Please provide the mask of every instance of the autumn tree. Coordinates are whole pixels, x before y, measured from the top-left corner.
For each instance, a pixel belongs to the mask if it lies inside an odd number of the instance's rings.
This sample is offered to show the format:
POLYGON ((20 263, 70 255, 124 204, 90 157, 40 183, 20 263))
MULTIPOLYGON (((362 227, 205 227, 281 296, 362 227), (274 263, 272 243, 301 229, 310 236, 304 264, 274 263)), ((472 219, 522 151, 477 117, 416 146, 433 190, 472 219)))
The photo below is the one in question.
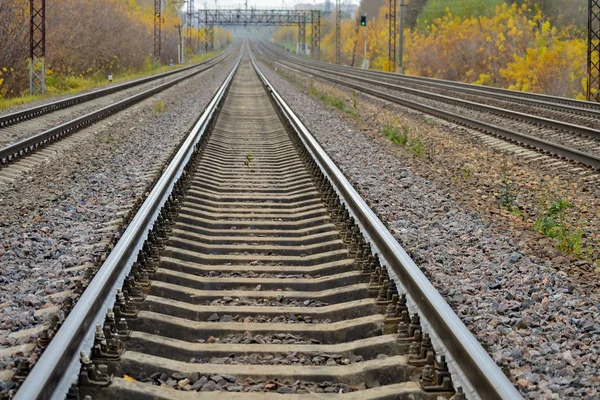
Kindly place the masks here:
MULTIPOLYGON (((105 76, 109 71, 116 74, 141 70, 151 64, 153 48, 153 36, 154 2, 149 0, 140 0, 139 4, 134 0, 53 0, 46 3, 46 63, 48 84, 50 88, 67 89, 77 78, 99 75, 105 76)), ((16 96, 27 92, 28 84, 29 20, 29 0, 0 0, 0 7, 0 92, 0 96, 16 96)), ((181 12, 174 3, 167 2, 163 13, 161 61, 166 64, 172 59, 176 60, 179 35, 175 25, 181 24, 181 12)), ((194 31, 194 42, 197 42, 198 31, 194 31)))

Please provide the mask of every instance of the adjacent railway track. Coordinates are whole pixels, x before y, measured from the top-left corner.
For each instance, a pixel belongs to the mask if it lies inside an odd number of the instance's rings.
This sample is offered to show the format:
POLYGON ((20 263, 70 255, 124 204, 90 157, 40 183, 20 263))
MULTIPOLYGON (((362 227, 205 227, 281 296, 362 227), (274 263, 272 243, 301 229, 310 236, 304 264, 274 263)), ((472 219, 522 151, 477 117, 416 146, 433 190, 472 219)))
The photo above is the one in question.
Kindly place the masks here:
POLYGON ((141 79, 41 106, 21 111, 0 117, 0 145, 5 146, 0 148, 0 167, 11 163, 73 133, 93 124, 171 87, 176 84, 214 67, 230 56, 233 50, 229 49, 214 57, 196 65, 141 79))
POLYGON ((358 76, 381 80, 392 83, 415 85, 414 87, 434 89, 458 95, 478 96, 485 99, 496 99, 523 109, 518 105, 524 105, 555 110, 569 114, 574 114, 591 118, 597 125, 600 114, 600 104, 593 102, 577 100, 568 98, 499 88, 440 79, 408 75, 372 70, 364 70, 349 66, 335 65, 319 61, 309 60, 287 52, 287 57, 312 66, 317 65, 321 67, 343 72, 358 76))
MULTIPOLYGON (((415 89, 370 76, 371 72, 354 69, 348 73, 349 68, 308 61, 288 56, 282 57, 282 52, 275 53, 272 48, 260 44, 260 51, 267 56, 269 60, 298 73, 305 74, 387 101, 409 108, 513 142, 534 149, 579 163, 597 170, 600 170, 600 131, 594 128, 551 119, 541 116, 511 110, 440 94, 430 91, 415 89)), ((582 107, 578 111, 594 114, 595 110, 582 107)), ((528 102, 536 102, 532 98, 528 98, 528 102)), ((562 107, 556 102, 556 107, 562 107)))
POLYGON ((0 113, 0 129, 19 124, 32 119, 36 119, 40 117, 63 109, 70 108, 78 104, 86 103, 102 97, 129 89, 151 82, 163 79, 195 68, 201 65, 211 62, 211 59, 199 63, 158 74, 136 79, 119 84, 116 84, 106 88, 96 90, 55 101, 50 102, 37 106, 8 113, 0 113))
POLYGON ((83 293, 17 393, 16 399, 41 399, 59 397, 70 390, 70 397, 146 399, 185 399, 216 394, 218 398, 269 398, 278 394, 311 393, 314 399, 341 392, 349 399, 426 399, 453 398, 518 399, 520 395, 366 204, 254 64, 244 56, 223 84, 111 253, 83 293))

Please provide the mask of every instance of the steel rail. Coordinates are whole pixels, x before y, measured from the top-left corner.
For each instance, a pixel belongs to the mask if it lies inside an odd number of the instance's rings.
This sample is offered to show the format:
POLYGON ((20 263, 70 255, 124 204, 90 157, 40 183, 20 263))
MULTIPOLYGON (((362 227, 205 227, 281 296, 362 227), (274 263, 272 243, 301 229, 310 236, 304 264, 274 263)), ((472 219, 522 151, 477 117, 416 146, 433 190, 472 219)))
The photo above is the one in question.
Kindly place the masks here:
POLYGON ((556 156, 580 163, 593 169, 600 170, 600 157, 529 135, 496 125, 480 121, 418 103, 412 102, 390 94, 338 79, 327 76, 304 71, 287 66, 289 68, 298 72, 314 76, 332 83, 351 88, 363 93, 433 116, 467 127, 471 128, 523 145, 552 154, 556 156))
MULTIPOLYGON (((430 86, 448 90, 457 90, 476 95, 492 97, 504 100, 507 100, 539 107, 550 108, 566 112, 592 117, 600 117, 600 104, 593 102, 535 93, 472 84, 435 78, 407 75, 390 72, 371 70, 365 70, 354 67, 330 64, 322 61, 306 59, 291 53, 284 52, 278 49, 281 54, 285 54, 288 58, 293 59, 311 66, 318 65, 336 70, 344 70, 352 73, 375 76, 380 78, 411 82, 417 84, 430 86)), ((273 46, 268 46, 271 51, 273 46)))
POLYGON ((420 312, 433 328, 449 353, 461 374, 468 381, 460 383, 473 390, 471 398, 516 400, 522 398, 516 389, 434 287, 349 182, 312 135, 265 77, 253 60, 253 64, 255 69, 291 128, 294 130, 349 209, 354 215, 362 230, 371 240, 371 245, 397 276, 413 301, 417 304, 420 312))
POLYGON ((180 77, 124 99, 115 103, 39 133, 23 139, 2 148, 0 148, 0 167, 15 161, 19 158, 30 153, 47 144, 95 123, 146 99, 182 81, 192 77, 217 65, 228 57, 231 53, 220 58, 214 57, 210 63, 204 64, 200 68, 180 77))
POLYGON ((179 68, 166 72, 133 80, 106 88, 70 97, 66 99, 60 100, 4 115, 0 116, 0 128, 4 128, 13 125, 48 114, 61 109, 65 109, 69 107, 124 90, 146 83, 163 78, 203 65, 228 54, 226 51, 208 59, 190 66, 179 68))
MULTIPOLYGON (((460 82, 454 84, 450 81, 443 81, 439 82, 431 78, 425 78, 368 70, 360 70, 349 67, 342 67, 347 71, 352 74, 369 76, 380 79, 385 79, 395 82, 399 82, 422 85, 431 88, 456 92, 460 92, 471 95, 515 103, 530 106, 583 116, 591 118, 600 118, 600 109, 591 105, 587 105, 586 102, 581 101, 581 105, 574 105, 575 100, 568 99, 562 102, 560 97, 556 97, 557 101, 550 101, 544 98, 529 98, 518 94, 527 92, 504 93, 486 89, 488 87, 474 85, 468 86, 462 85, 470 85, 460 82)), ((504 90, 509 91, 506 89, 492 88, 493 89, 504 90)), ((336 69, 332 64, 329 68, 336 69)))
POLYGON ((63 398, 75 377, 66 372, 72 364, 79 362, 79 355, 81 350, 90 351, 95 324, 102 323, 107 307, 112 308, 117 288, 121 287, 125 276, 131 268, 162 208, 171 194, 173 188, 183 172, 199 141, 218 112, 240 62, 239 57, 232 70, 196 123, 178 151, 175 155, 110 254, 98 271, 18 391, 14 400, 33 400, 63 398), (90 335, 92 339, 88 348, 83 347, 90 335))
MULTIPOLYGON (((448 96, 407 87, 385 82, 365 78, 355 75, 333 72, 325 68, 318 68, 314 66, 306 67, 306 68, 355 80, 363 83, 380 86, 390 90, 396 90, 437 101, 478 111, 497 115, 514 120, 519 120, 568 132, 591 138, 596 140, 600 140, 600 130, 533 115, 496 107, 448 96)), ((300 64, 290 61, 285 62, 280 60, 277 63, 289 65, 296 65, 300 64)))

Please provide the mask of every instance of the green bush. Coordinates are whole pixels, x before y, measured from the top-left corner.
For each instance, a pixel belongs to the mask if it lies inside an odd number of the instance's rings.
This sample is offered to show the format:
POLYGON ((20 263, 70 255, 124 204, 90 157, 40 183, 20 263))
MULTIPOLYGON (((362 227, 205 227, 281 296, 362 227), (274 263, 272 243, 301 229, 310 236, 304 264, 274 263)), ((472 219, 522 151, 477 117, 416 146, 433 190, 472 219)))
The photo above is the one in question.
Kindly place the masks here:
POLYGON ((403 127, 401 132, 394 124, 388 123, 382 128, 381 133, 394 143, 403 146, 407 145, 408 139, 408 127, 403 127))
POLYGON ((557 248, 563 252, 577 256, 581 255, 583 233, 581 229, 577 228, 571 228, 564 220, 564 215, 567 210, 574 206, 567 201, 562 199, 551 202, 547 210, 543 211, 533 225, 537 231, 547 236, 557 240, 557 248))
POLYGON ((419 136, 416 138, 410 139, 408 149, 409 152, 415 156, 420 157, 424 156, 425 152, 424 144, 419 136))

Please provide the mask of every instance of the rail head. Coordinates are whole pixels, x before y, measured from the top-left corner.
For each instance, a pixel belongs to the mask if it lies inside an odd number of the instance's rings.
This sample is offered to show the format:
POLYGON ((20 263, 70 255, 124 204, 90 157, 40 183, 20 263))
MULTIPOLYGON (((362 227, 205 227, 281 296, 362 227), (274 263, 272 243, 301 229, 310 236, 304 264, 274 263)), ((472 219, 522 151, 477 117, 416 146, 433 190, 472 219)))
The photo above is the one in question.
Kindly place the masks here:
POLYGON ((382 264, 387 264, 391 276, 398 277, 396 281, 412 300, 414 306, 418 308, 425 323, 433 329, 434 337, 438 337, 437 344, 451 361, 449 367, 454 370, 453 376, 463 388, 469 399, 499 399, 508 400, 523 399, 520 394, 473 335, 437 291, 415 263, 369 207, 295 114, 266 78, 253 60, 253 66, 285 118, 331 183, 350 212, 355 218, 362 231, 370 240, 374 253, 379 254, 382 264))
POLYGON ((160 213, 200 140, 211 123, 224 99, 240 63, 239 57, 233 68, 208 105, 134 217, 116 245, 89 284, 50 343, 41 356, 15 396, 15 400, 63 399, 77 375, 79 368, 79 355, 81 351, 88 353, 92 346, 95 326, 102 323, 107 308, 112 308, 117 290, 122 286, 125 276, 129 272, 160 213))

